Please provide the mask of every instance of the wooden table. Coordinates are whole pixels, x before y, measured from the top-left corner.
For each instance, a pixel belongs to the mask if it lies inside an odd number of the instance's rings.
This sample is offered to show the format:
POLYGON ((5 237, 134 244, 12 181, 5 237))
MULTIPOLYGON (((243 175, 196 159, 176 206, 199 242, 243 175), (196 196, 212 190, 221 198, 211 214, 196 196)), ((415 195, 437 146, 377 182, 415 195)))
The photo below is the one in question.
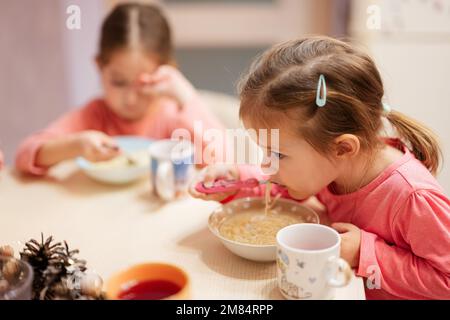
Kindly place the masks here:
MULTIPOLYGON (((173 202, 164 204, 150 194, 150 183, 145 179, 128 186, 109 186, 92 181, 76 170, 73 163, 68 163, 55 169, 49 177, 43 178, 22 177, 9 168, 0 172, 0 244, 11 244, 17 251, 30 238, 40 239, 41 231, 46 236, 53 235, 57 241, 66 240, 72 248, 78 248, 80 252, 79 257, 88 260, 88 269, 100 274, 105 281, 114 273, 136 263, 152 261, 162 261, 177 264, 186 270, 192 282, 192 299, 282 299, 276 284, 276 270, 275 263, 258 263, 245 260, 229 252, 207 229, 207 220, 209 215, 219 204, 215 202, 208 202, 186 197, 173 202)), ((349 286, 337 289, 336 299, 365 299, 362 279, 354 276, 349 286)))

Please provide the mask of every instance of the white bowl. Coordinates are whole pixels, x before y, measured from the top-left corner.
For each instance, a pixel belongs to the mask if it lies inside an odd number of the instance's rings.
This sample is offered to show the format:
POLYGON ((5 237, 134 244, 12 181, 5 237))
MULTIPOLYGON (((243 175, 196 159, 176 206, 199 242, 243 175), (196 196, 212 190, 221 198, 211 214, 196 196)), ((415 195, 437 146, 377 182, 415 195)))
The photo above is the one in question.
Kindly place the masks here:
MULTIPOLYGON (((150 164, 149 156, 147 161, 141 163, 139 162, 131 166, 115 167, 100 167, 93 163, 81 157, 76 160, 79 167, 86 175, 95 180, 104 183, 117 185, 130 183, 139 179, 150 172, 150 164)), ((120 136, 114 137, 119 147, 126 153, 130 153, 147 150, 152 141, 144 138, 131 136, 120 136)))
MULTIPOLYGON (((230 251, 239 256, 251 260, 261 262, 268 262, 276 260, 276 244, 272 245, 257 245, 239 242, 228 239, 222 236, 219 231, 220 226, 223 221, 231 215, 242 213, 248 210, 257 208, 264 212, 265 204, 265 200, 262 198, 254 198, 249 197, 238 199, 221 206, 212 213, 209 218, 208 225, 210 230, 230 251)), ((305 223, 319 223, 319 217, 314 211, 306 207, 295 201, 286 199, 278 199, 276 204, 273 209, 282 212, 294 212, 299 214, 304 219, 305 223)))

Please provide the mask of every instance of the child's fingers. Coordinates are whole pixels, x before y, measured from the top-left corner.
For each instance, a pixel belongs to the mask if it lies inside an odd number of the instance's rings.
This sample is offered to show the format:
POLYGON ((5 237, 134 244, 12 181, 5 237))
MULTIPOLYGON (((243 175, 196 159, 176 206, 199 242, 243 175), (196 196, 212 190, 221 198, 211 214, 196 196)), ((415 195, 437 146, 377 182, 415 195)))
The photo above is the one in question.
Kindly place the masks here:
POLYGON ((111 160, 112 159, 119 155, 120 153, 119 151, 115 151, 111 149, 107 148, 100 148, 96 149, 93 149, 89 160, 94 162, 111 160))
POLYGON ((137 83, 141 85, 153 85, 158 82, 162 80, 168 76, 168 73, 164 68, 160 67, 155 72, 151 73, 142 73, 138 78, 137 83))
POLYGON ((196 187, 198 183, 204 182, 205 177, 205 169, 204 169, 198 173, 192 180, 189 186, 188 191, 193 197, 198 198, 203 198, 204 194, 196 190, 196 187))
POLYGON ((147 83, 151 84, 155 85, 154 84, 167 80, 170 76, 170 70, 164 66, 160 66, 153 74, 149 74, 149 77, 147 77, 147 83))
POLYGON ((118 155, 123 152, 121 150, 117 145, 110 144, 112 145, 106 144, 101 144, 100 146, 96 148, 96 150, 99 154, 112 155, 118 155))
POLYGON ((164 65, 159 66, 157 70, 152 74, 155 76, 166 76, 172 73, 178 69, 166 64, 164 65))
POLYGON ((143 86, 142 85, 141 91, 142 93, 147 95, 162 94, 167 91, 167 84, 164 82, 152 82, 151 84, 147 84, 143 86))
POLYGON ((224 199, 229 195, 221 193, 213 194, 205 194, 197 191, 195 187, 196 187, 196 184, 191 184, 191 185, 188 190, 189 194, 193 197, 199 199, 209 201, 220 201, 224 199))
POLYGON ((118 153, 121 151, 119 147, 114 140, 110 139, 108 138, 110 137, 105 137, 107 138, 104 138, 94 144, 96 150, 102 153, 118 153))
POLYGON ((225 199, 231 195, 231 194, 220 193, 212 194, 206 194, 200 193, 194 190, 192 193, 191 189, 189 192, 191 196, 192 196, 195 198, 207 201, 215 201, 219 202, 225 199))
POLYGON ((152 74, 148 73, 144 73, 140 75, 137 81, 137 85, 139 85, 142 93, 147 95, 156 94, 166 91, 167 84, 167 80, 169 79, 167 72, 160 68, 152 74))
POLYGON ((90 149, 90 153, 92 158, 96 161, 104 161, 109 160, 121 154, 121 152, 120 148, 116 145, 114 141, 110 142, 109 142, 105 140, 101 140, 101 141, 93 143, 90 149))
POLYGON ((95 131, 85 132, 84 140, 86 141, 86 144, 94 148, 99 150, 103 148, 105 149, 108 148, 116 151, 120 149, 119 148, 115 140, 102 132, 95 131))
POLYGON ((211 186, 214 182, 216 180, 221 176, 215 170, 211 170, 211 168, 206 168, 201 171, 193 181, 189 187, 189 192, 191 196, 201 199, 209 201, 220 201, 224 199, 230 195, 229 193, 221 193, 207 194, 197 191, 196 187, 199 183, 203 183, 206 187, 211 186))
POLYGON ((216 164, 207 168, 205 174, 211 176, 216 180, 220 178, 233 180, 237 179, 238 174, 234 167, 224 164, 216 164))
POLYGON ((112 158, 117 156, 121 154, 122 153, 120 149, 118 148, 111 148, 107 147, 109 148, 102 148, 101 152, 105 157, 112 158))
POLYGON ((214 172, 205 172, 204 176, 203 177, 203 183, 207 188, 212 187, 213 183, 219 178, 214 172))
POLYGON ((204 176, 203 182, 206 188, 207 187, 211 187, 216 180, 224 179, 227 180, 234 180, 235 178, 231 172, 218 172, 215 171, 211 172, 206 172, 204 176))
POLYGON ((354 229, 352 224, 346 223, 334 223, 330 226, 334 229, 340 233, 345 233, 353 230, 354 229))
POLYGON ((152 75, 149 73, 143 73, 139 76, 138 80, 138 84, 143 85, 147 85, 152 83, 152 75))
POLYGON ((238 173, 234 171, 234 170, 230 168, 231 169, 227 169, 225 174, 224 177, 228 180, 236 180, 240 177, 238 177, 238 173))
POLYGON ((153 75, 152 75, 148 73, 144 73, 140 75, 138 79, 137 84, 140 88, 141 92, 144 94, 150 94, 154 93, 153 85, 154 87, 153 75))
POLYGON ((203 194, 199 192, 195 189, 195 185, 193 184, 191 184, 188 189, 188 191, 191 196, 195 198, 199 198, 202 199, 204 195, 205 194, 203 194))
POLYGON ((152 76, 150 84, 157 85, 158 83, 165 82, 169 77, 167 73, 163 73, 159 72, 161 73, 157 73, 153 75, 152 76))
POLYGON ((211 184, 215 181, 217 176, 214 170, 211 169, 211 167, 205 167, 200 171, 195 179, 195 183, 203 182, 207 187, 213 185, 211 184))
POLYGON ((197 191, 196 187, 198 183, 203 183, 207 187, 211 187, 214 182, 219 179, 226 179, 233 180, 238 178, 238 173, 234 170, 228 166, 222 165, 214 165, 205 168, 201 170, 193 180, 190 185, 188 191, 192 197, 210 201, 221 201, 225 199, 231 195, 235 193, 235 191, 231 192, 221 193, 207 194, 197 191))

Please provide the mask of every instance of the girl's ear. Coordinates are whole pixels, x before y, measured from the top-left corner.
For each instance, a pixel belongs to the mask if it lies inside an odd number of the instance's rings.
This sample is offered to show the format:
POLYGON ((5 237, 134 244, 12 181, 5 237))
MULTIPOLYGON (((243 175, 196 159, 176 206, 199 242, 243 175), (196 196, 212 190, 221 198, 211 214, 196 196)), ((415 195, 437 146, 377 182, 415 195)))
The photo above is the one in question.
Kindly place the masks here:
POLYGON ((356 136, 352 134, 344 134, 334 139, 335 147, 335 156, 338 158, 349 158, 358 155, 361 147, 359 138, 356 136))

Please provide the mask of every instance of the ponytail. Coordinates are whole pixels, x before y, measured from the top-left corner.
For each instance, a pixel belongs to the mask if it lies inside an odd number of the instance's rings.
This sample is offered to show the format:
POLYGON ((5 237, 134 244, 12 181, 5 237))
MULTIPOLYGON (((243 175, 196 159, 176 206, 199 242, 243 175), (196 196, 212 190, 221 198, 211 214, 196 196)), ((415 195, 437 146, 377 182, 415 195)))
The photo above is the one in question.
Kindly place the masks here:
POLYGON ((440 165, 442 153, 436 136, 430 129, 413 119, 397 111, 392 110, 386 114, 386 117, 397 132, 397 133, 402 140, 410 144, 411 151, 417 159, 421 161, 428 170, 435 176, 440 165))

